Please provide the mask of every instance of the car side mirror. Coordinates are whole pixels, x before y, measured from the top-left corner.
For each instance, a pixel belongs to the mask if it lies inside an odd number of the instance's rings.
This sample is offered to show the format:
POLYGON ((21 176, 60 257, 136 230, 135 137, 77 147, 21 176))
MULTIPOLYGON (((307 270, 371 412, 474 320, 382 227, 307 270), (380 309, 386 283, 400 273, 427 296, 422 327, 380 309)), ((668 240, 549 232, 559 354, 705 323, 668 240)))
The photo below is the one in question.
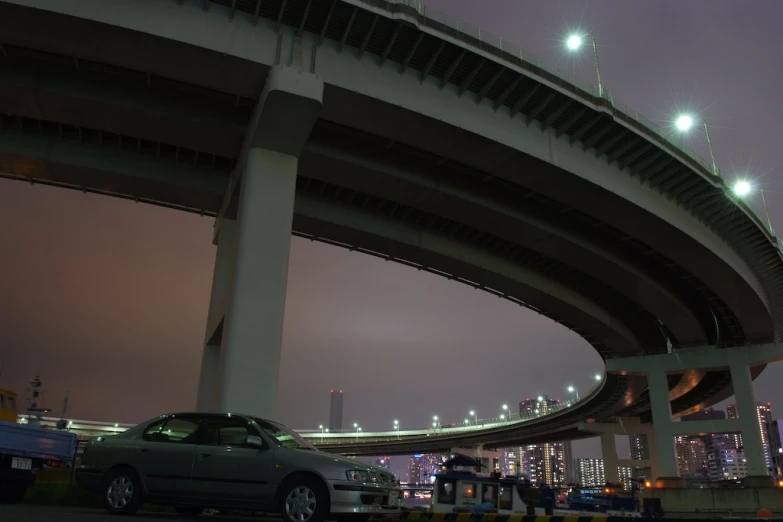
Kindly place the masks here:
POLYGON ((265 449, 266 445, 261 437, 256 435, 248 435, 246 441, 247 446, 259 449, 265 449))

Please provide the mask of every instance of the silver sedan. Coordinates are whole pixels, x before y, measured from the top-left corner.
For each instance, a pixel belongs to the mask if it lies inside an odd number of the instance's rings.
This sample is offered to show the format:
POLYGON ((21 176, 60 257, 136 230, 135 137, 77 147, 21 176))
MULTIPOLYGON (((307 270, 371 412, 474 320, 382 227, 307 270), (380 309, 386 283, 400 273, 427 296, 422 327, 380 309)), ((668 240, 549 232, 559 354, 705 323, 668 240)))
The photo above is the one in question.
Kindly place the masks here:
POLYGON ((136 426, 119 435, 91 438, 76 470, 77 483, 82 487, 101 495, 106 509, 113 514, 133 514, 146 502, 174 505, 184 515, 197 515, 207 508, 230 508, 279 513, 285 522, 321 522, 327 518, 363 519, 375 514, 390 515, 399 513, 401 497, 399 483, 389 471, 372 465, 319 451, 295 432, 278 423, 245 415, 229 414, 179 413, 164 415, 136 426))

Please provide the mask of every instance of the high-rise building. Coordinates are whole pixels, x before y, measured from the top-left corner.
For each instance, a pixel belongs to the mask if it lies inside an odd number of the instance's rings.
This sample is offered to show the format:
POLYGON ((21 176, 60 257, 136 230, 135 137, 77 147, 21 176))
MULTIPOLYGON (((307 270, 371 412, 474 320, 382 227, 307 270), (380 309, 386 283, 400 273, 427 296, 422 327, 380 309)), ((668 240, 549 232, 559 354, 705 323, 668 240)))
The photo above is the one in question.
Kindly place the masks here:
POLYGON ((729 480, 737 480, 743 478, 747 475, 747 466, 743 451, 734 449, 727 449, 723 450, 717 450, 709 462, 709 478, 712 481, 729 480))
POLYGON ((707 451, 704 437, 698 436, 679 435, 674 437, 680 476, 684 478, 702 478, 707 476, 707 451))
POLYGON ((576 469, 577 481, 581 486, 592 487, 605 485, 606 483, 604 464, 604 460, 597 458, 581 458, 574 461, 574 468, 576 469))
MULTIPOLYGON (((761 433, 762 445, 766 465, 769 470, 773 469, 772 447, 771 446, 773 425, 774 421, 772 414, 770 403, 757 403, 756 412, 761 433)), ((727 408, 727 415, 729 419, 739 418, 736 405, 729 405, 727 408)), ((732 434, 734 440, 734 444, 737 449, 744 449, 741 433, 732 434)))
POLYGON ((343 412, 343 390, 337 390, 332 389, 330 395, 330 406, 329 425, 328 427, 331 432, 342 430, 343 412))
MULTIPOLYGON (((605 485, 607 483, 603 459, 597 459, 582 458, 574 460, 574 467, 576 475, 576 482, 583 486, 592 487, 605 485)), ((624 489, 631 490, 632 484, 632 467, 618 466, 618 475, 620 483, 624 484, 624 489)))
MULTIPOLYGON (((567 441, 525 446, 518 449, 516 456, 520 462, 520 474, 527 476, 533 485, 548 484, 554 486, 564 485, 574 480, 574 473, 570 470, 573 464, 571 442, 567 441)), ((519 402, 519 412, 521 417, 547 414, 560 404, 560 400, 551 399, 545 395, 540 395, 534 399, 528 398, 519 402)))
POLYGON ((630 450, 630 456, 632 460, 643 460, 647 458, 647 454, 643 439, 645 438, 644 436, 636 435, 629 436, 630 450))
POLYGON ((772 459, 772 469, 774 477, 778 479, 783 478, 783 439, 780 437, 783 432, 783 419, 777 419, 771 423, 769 435, 770 437, 770 448, 772 459))
POLYGON ((408 483, 414 484, 418 484, 424 482, 422 479, 422 466, 423 462, 422 459, 423 455, 420 454, 410 457, 408 467, 408 483))

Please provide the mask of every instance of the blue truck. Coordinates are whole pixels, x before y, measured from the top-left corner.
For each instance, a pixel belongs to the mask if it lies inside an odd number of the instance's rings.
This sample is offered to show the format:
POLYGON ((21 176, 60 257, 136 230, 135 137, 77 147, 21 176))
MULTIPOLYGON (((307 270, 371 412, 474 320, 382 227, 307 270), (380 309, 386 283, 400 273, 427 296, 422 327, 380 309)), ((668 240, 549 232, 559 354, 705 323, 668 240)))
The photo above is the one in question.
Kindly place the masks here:
POLYGON ((38 471, 47 467, 66 467, 71 465, 77 449, 77 439, 75 434, 69 432, 42 428, 37 426, 19 424, 7 422, 0 422, 0 503, 17 503, 22 500, 28 488, 34 484, 38 471))

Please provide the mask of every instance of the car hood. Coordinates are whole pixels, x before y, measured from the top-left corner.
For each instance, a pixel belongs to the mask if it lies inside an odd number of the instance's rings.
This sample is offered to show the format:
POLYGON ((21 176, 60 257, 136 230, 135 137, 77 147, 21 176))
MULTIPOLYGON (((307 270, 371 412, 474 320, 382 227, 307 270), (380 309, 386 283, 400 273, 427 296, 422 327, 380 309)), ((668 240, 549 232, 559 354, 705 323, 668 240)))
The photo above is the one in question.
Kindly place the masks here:
POLYGON ((318 451, 295 449, 294 451, 300 454, 305 454, 310 458, 318 459, 323 461, 327 461, 336 466, 345 466, 345 471, 353 470, 372 471, 378 473, 391 473, 391 472, 383 468, 365 462, 344 457, 340 455, 327 453, 322 451, 318 451))

